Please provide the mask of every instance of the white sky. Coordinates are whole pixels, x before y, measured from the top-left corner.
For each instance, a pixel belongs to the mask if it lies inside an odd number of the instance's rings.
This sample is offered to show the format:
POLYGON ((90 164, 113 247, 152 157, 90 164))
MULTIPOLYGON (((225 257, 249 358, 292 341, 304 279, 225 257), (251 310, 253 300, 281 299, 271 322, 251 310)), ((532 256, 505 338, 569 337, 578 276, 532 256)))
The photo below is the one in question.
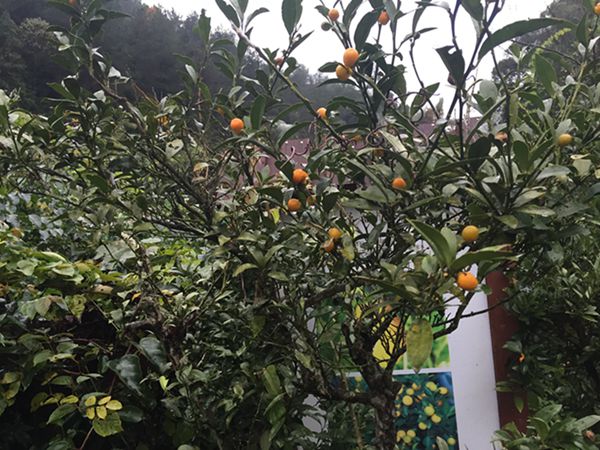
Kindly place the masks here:
MULTIPOLYGON (((444 91, 442 94, 446 99, 451 90, 446 81, 447 72, 434 48, 451 45, 448 16, 441 8, 430 7, 419 22, 421 27, 437 27, 438 29, 422 36, 417 45, 417 66, 426 85, 441 82, 444 91)), ((314 7, 321 2, 318 0, 303 0, 302 32, 315 31, 293 55, 314 73, 323 63, 341 60, 344 48, 332 31, 326 32, 320 29, 323 18, 314 7)), ((281 0, 249 0, 248 12, 265 6, 271 11, 255 19, 252 41, 262 47, 267 47, 272 50, 285 47, 287 43, 287 34, 281 18, 281 0)), ((229 24, 213 0, 142 0, 147 4, 160 6, 166 9, 172 9, 184 16, 194 11, 205 9, 212 22, 213 28, 220 27, 229 28, 229 24)), ((519 20, 537 17, 553 0, 507 0, 506 6, 496 20, 493 29, 497 29, 506 24, 519 20)), ((458 40, 466 59, 471 56, 470 49, 474 43, 474 28, 467 13, 463 10, 457 23, 458 40)), ((491 57, 482 62, 477 74, 479 78, 485 78, 490 76, 492 65, 491 57)), ((401 20, 400 27, 405 26, 406 32, 398 32, 402 37, 411 31, 412 13, 401 20)), ((402 6, 406 13, 415 4, 415 0, 405 0, 402 6)), ((360 17, 371 7, 366 0, 356 16, 360 17)), ((409 73, 407 77, 409 88, 416 88, 413 76, 409 73)), ((333 0, 324 0, 326 5, 331 6, 336 2, 333 0)), ((406 57, 404 64, 410 67, 410 60, 406 57)), ((408 46, 404 46, 404 53, 407 57, 408 46)), ((452 6, 455 0, 447 0, 452 6)))

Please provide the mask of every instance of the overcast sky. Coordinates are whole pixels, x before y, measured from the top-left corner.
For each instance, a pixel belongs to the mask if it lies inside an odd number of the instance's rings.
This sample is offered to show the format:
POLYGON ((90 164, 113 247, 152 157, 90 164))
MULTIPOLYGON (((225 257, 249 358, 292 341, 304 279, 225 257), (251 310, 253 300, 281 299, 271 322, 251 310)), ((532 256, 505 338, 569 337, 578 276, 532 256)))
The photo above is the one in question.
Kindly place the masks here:
MULTIPOLYGON (((447 72, 435 51, 436 48, 451 44, 447 14, 439 8, 429 8, 421 20, 421 25, 437 27, 436 31, 424 34, 417 45, 417 65, 426 84, 440 82, 446 86, 444 96, 447 97, 450 88, 445 81, 447 72)), ((322 31, 320 25, 324 18, 315 10, 315 6, 320 4, 319 0, 303 0, 304 10, 301 23, 304 32, 315 30, 313 34, 294 54, 300 62, 315 71, 326 62, 340 60, 344 48, 333 33, 322 31)), ((265 6, 271 11, 256 18, 252 40, 258 45, 272 50, 285 47, 287 42, 287 33, 281 19, 281 0, 249 0, 249 11, 265 6)), ((160 6, 167 9, 173 9, 183 16, 205 8, 207 14, 212 20, 213 27, 229 28, 229 24, 216 5, 214 0, 142 0, 147 4, 160 6)), ((497 29, 506 24, 514 21, 538 17, 552 0, 507 0, 507 4, 492 28, 497 29)), ((458 20, 458 28, 459 44, 467 55, 474 42, 474 29, 469 16, 463 11, 458 20)), ((482 79, 490 76, 492 65, 491 58, 483 62, 477 74, 482 79)), ((403 36, 411 31, 412 14, 408 16, 400 21, 400 30, 404 25, 406 32, 399 32, 403 36)), ((409 11, 415 4, 414 0, 404 0, 403 11, 409 11)), ((359 12, 366 12, 370 6, 367 0, 359 12)), ((334 0, 325 0, 325 5, 333 5, 334 0)), ((409 86, 414 78, 408 74, 409 86)), ((447 0, 452 5, 455 0, 447 0)))

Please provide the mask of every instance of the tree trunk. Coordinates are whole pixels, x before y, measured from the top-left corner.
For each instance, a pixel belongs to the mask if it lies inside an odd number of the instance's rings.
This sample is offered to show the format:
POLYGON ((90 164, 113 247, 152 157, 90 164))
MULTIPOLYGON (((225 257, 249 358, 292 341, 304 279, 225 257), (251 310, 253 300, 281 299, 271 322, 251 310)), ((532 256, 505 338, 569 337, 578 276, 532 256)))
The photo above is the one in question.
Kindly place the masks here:
POLYGON ((375 434, 376 438, 375 442, 377 450, 394 450, 396 445, 395 414, 395 401, 394 397, 390 398, 384 394, 378 396, 375 402, 377 405, 375 408, 375 434))

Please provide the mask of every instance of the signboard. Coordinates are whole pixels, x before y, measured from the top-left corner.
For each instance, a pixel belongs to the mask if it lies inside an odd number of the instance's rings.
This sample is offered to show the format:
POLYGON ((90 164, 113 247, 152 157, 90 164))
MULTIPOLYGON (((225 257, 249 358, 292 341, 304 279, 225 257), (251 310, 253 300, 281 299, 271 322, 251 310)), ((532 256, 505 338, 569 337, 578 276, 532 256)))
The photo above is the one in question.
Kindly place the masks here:
MULTIPOLYGON (((406 356, 395 366, 394 376, 403 386, 397 399, 396 412, 396 430, 399 449, 421 450, 433 447, 438 436, 444 439, 451 449, 474 449, 481 450, 494 449, 491 440, 493 432, 500 428, 497 402, 489 316, 484 313, 463 320, 457 331, 448 336, 435 340, 431 356, 421 371, 417 374, 409 367, 406 356)), ((466 314, 487 309, 487 297, 479 292, 471 301, 466 314)), ((358 390, 366 390, 366 386, 359 373, 348 373, 349 385, 358 390)), ((380 344, 375 347, 375 355, 382 353, 379 359, 386 359, 383 348, 380 344)), ((373 441, 373 431, 365 433, 365 442, 373 441)), ((449 313, 454 308, 450 304, 449 313)))

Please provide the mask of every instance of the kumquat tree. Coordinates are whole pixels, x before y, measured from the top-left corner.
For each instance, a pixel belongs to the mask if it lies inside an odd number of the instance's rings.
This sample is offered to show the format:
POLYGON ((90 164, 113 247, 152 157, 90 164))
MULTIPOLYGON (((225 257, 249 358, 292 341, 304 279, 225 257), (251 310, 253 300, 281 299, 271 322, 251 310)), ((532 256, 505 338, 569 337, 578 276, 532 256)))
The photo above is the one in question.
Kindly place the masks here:
MULTIPOLYGON (((255 9, 252 0, 215 0, 233 31, 216 33, 204 12, 193 30, 203 43, 195 58, 181 57, 185 88, 165 97, 143 91, 95 44, 108 21, 128 21, 124 14, 107 9, 108 0, 50 0, 69 20, 70 28, 53 28, 59 59, 70 73, 52 88, 56 93, 44 115, 21 109, 18 91, 0 93, 0 447, 15 449, 135 449, 458 448, 456 437, 445 432, 444 386, 410 387, 394 378, 393 371, 402 362, 419 373, 437 343, 477 312, 466 312, 475 293, 489 293, 485 276, 500 269, 512 280, 506 301, 527 298, 527 285, 535 289, 539 273, 574 237, 588 234, 600 224, 597 196, 600 191, 600 95, 598 69, 598 7, 593 0, 581 0, 587 13, 580 23, 546 17, 496 26, 506 0, 399 1, 385 0, 321 0, 322 27, 341 43, 338 61, 323 61, 322 70, 341 93, 326 104, 314 104, 295 83, 296 52, 312 34, 302 23, 307 1, 284 0, 279 10, 255 9), (449 31, 436 49, 447 70, 435 84, 425 85, 417 57, 422 37, 439 26, 428 21, 432 10, 444 12, 449 31), (541 46, 519 45, 519 38, 540 29, 576 33, 574 48, 568 59, 541 46), (264 48, 253 42, 253 22, 261 13, 281 17, 290 40, 264 48), (480 66, 489 61, 496 67, 507 51, 516 70, 481 76, 480 66), (207 69, 221 71, 230 85, 212 92, 204 81, 207 69), (452 88, 446 106, 433 103, 436 92, 452 88), (403 426, 406 411, 419 408, 422 418, 403 426), (457 31, 457 19, 468 16, 473 29, 457 31), (289 116, 298 110, 310 118, 290 123, 289 116), (432 127, 420 126, 426 114, 433 115, 432 127), (296 102, 284 102, 281 96, 291 94, 296 102), (246 65, 258 59, 251 72, 246 65)), ((559 448, 598 448, 589 440, 559 448)))

